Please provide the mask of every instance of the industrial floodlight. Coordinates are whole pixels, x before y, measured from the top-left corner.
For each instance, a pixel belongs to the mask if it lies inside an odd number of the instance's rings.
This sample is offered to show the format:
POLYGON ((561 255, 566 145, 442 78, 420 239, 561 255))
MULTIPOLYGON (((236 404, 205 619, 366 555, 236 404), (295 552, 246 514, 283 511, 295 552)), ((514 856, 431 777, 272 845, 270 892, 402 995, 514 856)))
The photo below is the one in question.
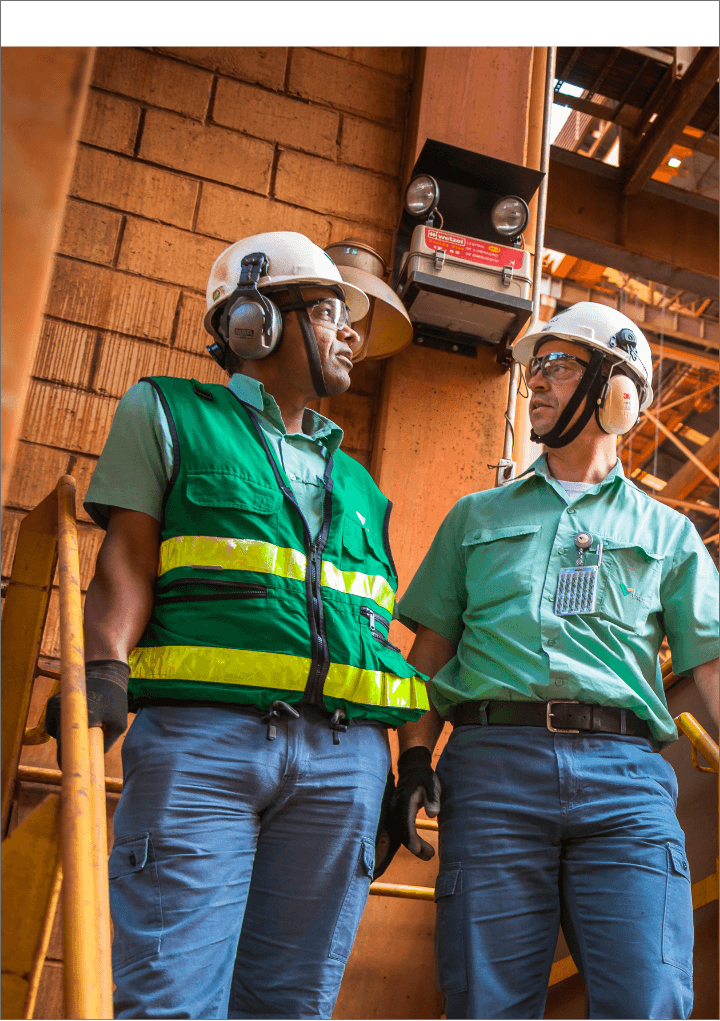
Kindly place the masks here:
POLYGON ((675 157, 670 157, 667 162, 667 166, 674 169, 680 167, 682 162, 679 158, 675 157))
POLYGON ((404 203, 405 209, 412 217, 419 218, 431 215, 436 209, 439 199, 439 188, 436 179, 429 175, 422 175, 413 179, 409 184, 405 192, 404 203))
POLYGON ((497 233, 509 238, 518 237, 525 229, 529 220, 529 209, 524 200, 516 196, 510 195, 499 199, 492 208, 490 216, 493 226, 497 233))

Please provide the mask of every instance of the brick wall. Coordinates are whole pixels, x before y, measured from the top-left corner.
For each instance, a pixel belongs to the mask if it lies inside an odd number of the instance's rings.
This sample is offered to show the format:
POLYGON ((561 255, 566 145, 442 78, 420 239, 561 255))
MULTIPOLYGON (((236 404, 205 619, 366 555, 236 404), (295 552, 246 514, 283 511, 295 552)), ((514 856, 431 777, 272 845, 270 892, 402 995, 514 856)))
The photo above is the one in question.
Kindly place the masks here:
MULTIPOLYGON (((2 556, 3 580, 9 575, 19 521, 68 471, 77 478, 80 505, 121 395, 142 376, 151 373, 193 377, 206 382, 222 382, 225 376, 204 351, 208 339, 201 326, 206 279, 213 260, 230 242, 257 232, 288 229, 305 233, 321 247, 350 235, 360 237, 389 259, 401 202, 400 180, 403 140, 412 76, 413 50, 394 48, 219 48, 99 49, 41 335, 14 474, 5 505, 2 556)), ((352 391, 322 406, 346 431, 345 449, 369 466, 372 443, 372 419, 383 363, 364 362, 356 368, 352 391)), ((102 534, 79 506, 82 586, 87 587, 102 534)), ((43 647, 45 656, 58 656, 57 600, 53 599, 43 647)))

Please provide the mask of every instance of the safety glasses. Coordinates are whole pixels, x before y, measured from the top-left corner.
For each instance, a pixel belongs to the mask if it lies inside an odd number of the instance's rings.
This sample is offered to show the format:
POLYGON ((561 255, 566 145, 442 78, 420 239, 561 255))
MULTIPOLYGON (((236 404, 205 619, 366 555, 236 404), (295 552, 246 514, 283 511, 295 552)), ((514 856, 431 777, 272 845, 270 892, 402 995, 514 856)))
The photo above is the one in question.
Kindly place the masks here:
POLYGON ((308 310, 309 317, 313 323, 329 327, 337 331, 351 325, 348 307, 344 302, 337 298, 325 298, 308 302, 304 305, 308 310))
POLYGON ((542 356, 532 358, 528 364, 526 377, 528 381, 541 372, 545 378, 560 381, 568 381, 580 378, 584 369, 590 362, 562 352, 553 352, 542 356))

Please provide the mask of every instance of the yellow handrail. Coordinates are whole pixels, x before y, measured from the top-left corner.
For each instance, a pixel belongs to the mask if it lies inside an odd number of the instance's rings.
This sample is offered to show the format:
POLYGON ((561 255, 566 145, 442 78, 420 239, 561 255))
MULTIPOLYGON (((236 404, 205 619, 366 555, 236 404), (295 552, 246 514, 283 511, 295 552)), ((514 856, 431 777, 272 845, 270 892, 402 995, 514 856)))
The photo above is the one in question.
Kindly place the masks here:
POLYGON ((103 747, 102 733, 98 728, 88 729, 80 580, 75 511, 75 480, 66 474, 58 482, 58 566, 60 602, 62 780, 62 831, 65 1017, 92 1019, 112 1017, 112 982, 109 966, 110 927, 108 890, 103 747))
POLYGON ((718 774, 719 770, 719 747, 691 713, 683 712, 674 721, 680 731, 688 737, 692 745, 692 761, 694 768, 701 772, 718 774), (706 767, 699 764, 697 758, 697 750, 701 753, 710 765, 706 767))

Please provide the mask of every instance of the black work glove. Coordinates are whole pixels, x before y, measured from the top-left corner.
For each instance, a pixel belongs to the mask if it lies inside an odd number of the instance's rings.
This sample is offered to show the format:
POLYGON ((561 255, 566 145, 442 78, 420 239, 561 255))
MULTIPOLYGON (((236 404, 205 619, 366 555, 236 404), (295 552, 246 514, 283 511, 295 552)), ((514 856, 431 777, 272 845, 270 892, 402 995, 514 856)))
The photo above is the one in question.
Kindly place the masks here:
MULTIPOLYGON (((128 664, 115 660, 99 660, 86 663, 86 682, 88 713, 88 727, 101 726, 104 734, 104 750, 106 753, 127 728, 128 707, 127 702, 127 688, 130 670, 128 664)), ((59 693, 47 700, 45 726, 47 733, 57 741, 57 761, 61 769, 61 748, 60 725, 61 697, 59 693)))
POLYGON ((398 779, 391 812, 393 826, 397 828, 400 840, 415 856, 423 860, 430 860, 435 854, 435 849, 418 835, 415 825, 416 816, 422 806, 425 810, 427 815, 431 817, 437 816, 440 810, 441 785, 431 764, 432 758, 430 750, 423 746, 415 746, 405 751, 398 760, 398 779))
POLYGON ((401 841, 398 827, 393 825, 391 811, 393 798, 395 791, 395 779, 392 769, 388 774, 386 785, 383 795, 375 843, 375 866, 373 874, 373 881, 379 878, 386 871, 400 846, 401 841))

